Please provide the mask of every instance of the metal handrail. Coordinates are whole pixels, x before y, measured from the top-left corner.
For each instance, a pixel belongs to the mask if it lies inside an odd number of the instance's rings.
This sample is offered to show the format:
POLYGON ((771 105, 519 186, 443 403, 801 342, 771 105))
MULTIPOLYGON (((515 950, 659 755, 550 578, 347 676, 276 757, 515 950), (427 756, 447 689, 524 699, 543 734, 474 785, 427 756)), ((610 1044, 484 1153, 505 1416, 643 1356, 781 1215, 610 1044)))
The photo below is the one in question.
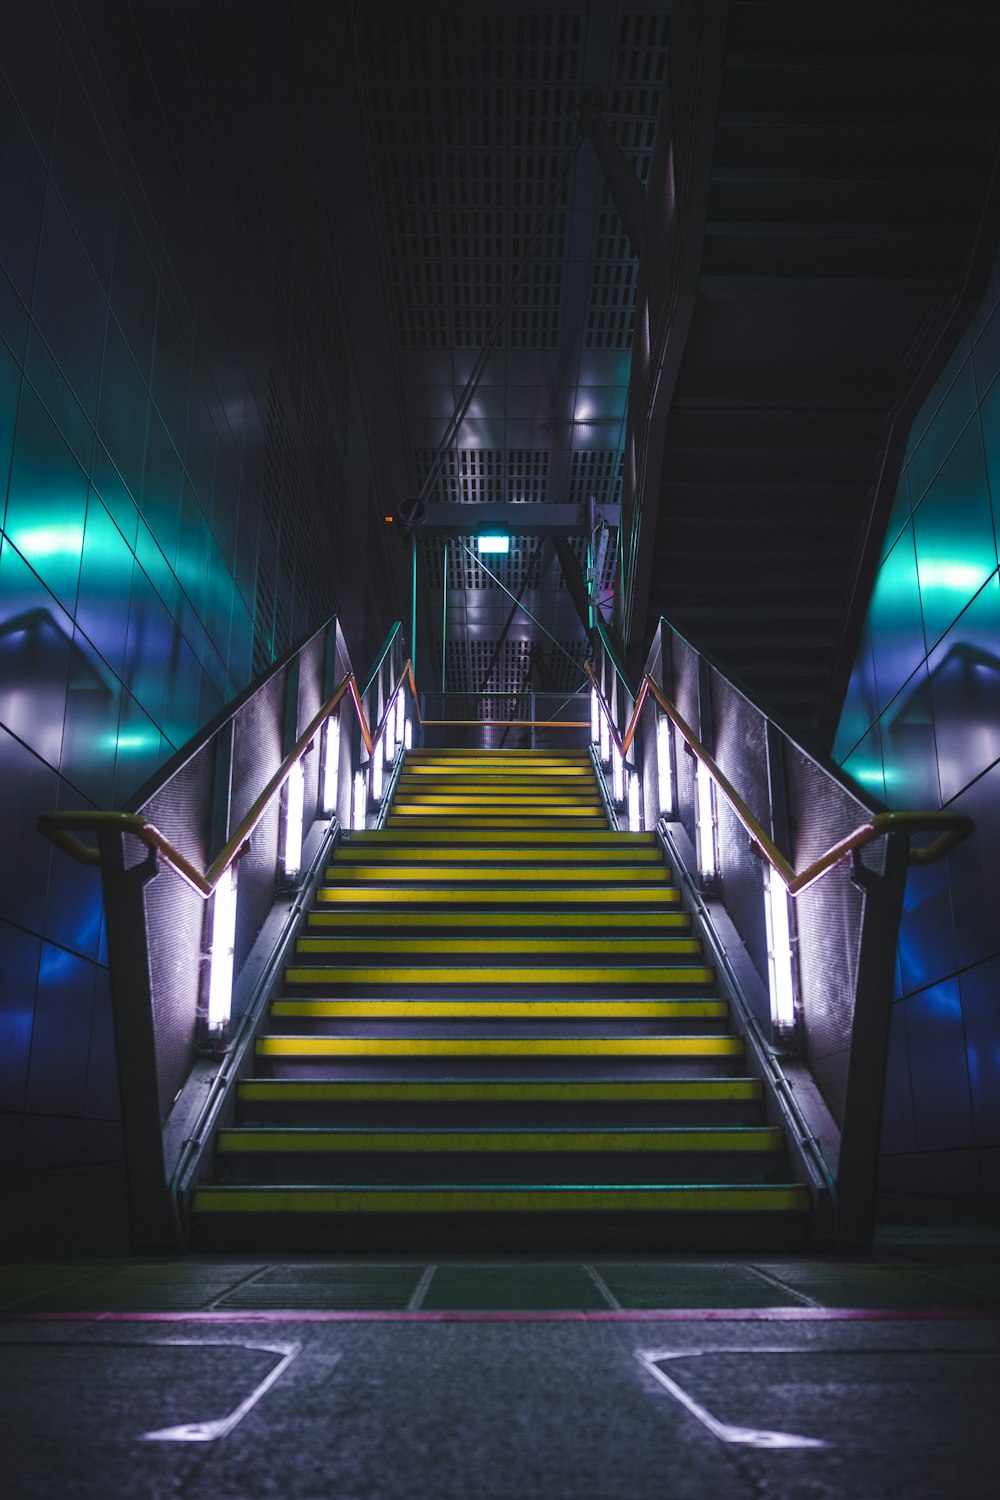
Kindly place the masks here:
POLYGON ((941 859, 974 830, 972 820, 964 815, 935 811, 906 811, 878 813, 834 845, 804 869, 798 873, 757 820, 725 774, 650 674, 644 674, 625 733, 620 734, 590 663, 585 664, 612 737, 623 760, 631 747, 647 697, 652 696, 680 733, 688 748, 705 766, 762 855, 767 859, 793 898, 799 895, 852 853, 893 832, 938 832, 938 836, 929 844, 908 852, 910 865, 927 865, 941 859))
POLYGON ((205 900, 211 897, 224 874, 233 866, 295 764, 307 753, 324 722, 348 694, 354 706, 366 751, 372 756, 385 733, 398 692, 408 684, 419 713, 411 660, 407 659, 376 731, 372 735, 354 672, 347 675, 318 711, 221 850, 203 874, 155 826, 141 815, 112 811, 69 811, 39 815, 35 824, 45 837, 80 863, 94 867, 100 864, 100 851, 77 837, 72 829, 93 833, 110 829, 129 834, 160 854, 185 883, 205 900))

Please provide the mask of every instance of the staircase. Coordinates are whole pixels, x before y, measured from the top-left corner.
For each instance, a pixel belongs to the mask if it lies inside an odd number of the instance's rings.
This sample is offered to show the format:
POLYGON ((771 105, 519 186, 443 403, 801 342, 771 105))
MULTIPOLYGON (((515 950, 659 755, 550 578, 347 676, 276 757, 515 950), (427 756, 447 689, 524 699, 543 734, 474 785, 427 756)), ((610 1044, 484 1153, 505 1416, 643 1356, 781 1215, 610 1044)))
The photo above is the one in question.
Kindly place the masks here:
POLYGON ((764 1123, 760 1084, 743 1070, 743 1051, 653 834, 611 832, 587 753, 418 751, 407 753, 384 830, 357 832, 338 847, 309 912, 264 1035, 256 1040, 255 1074, 239 1083, 235 1122, 216 1137, 215 1182, 197 1187, 191 1208, 197 1248, 388 1249, 420 1250, 661 1249, 680 1244, 791 1243, 807 1233, 808 1192, 790 1180, 781 1131, 764 1123))

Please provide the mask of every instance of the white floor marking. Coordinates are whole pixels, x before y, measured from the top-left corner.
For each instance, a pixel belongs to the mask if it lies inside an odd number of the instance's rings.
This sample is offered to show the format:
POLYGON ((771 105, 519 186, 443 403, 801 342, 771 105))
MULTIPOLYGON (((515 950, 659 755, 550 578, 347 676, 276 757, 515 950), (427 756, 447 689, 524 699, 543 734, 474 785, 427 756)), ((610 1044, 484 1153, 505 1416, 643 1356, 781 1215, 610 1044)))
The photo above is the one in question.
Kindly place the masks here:
POLYGON ((801 1353, 801 1350, 773 1347, 740 1349, 727 1347, 718 1349, 668 1350, 637 1350, 636 1357, 654 1377, 678 1402, 719 1440, 726 1443, 763 1449, 826 1448, 831 1446, 823 1440, 785 1432, 735 1426, 721 1421, 715 1417, 680 1385, 662 1370, 659 1362, 696 1357, 706 1354, 726 1354, 737 1353, 751 1355, 773 1353, 801 1353))
POLYGON ((204 1348, 236 1348, 279 1355, 278 1362, 267 1375, 231 1413, 219 1419, 181 1424, 140 1434, 139 1441, 210 1442, 227 1436, 273 1386, 300 1352, 301 1344, 221 1343, 214 1341, 177 1338, 156 1341, 162 1345, 204 1348))
POLYGON ((750 1265, 745 1268, 760 1278, 770 1285, 775 1287, 796 1300, 803 1305, 816 1309, 822 1308, 823 1304, 801 1291, 787 1284, 772 1273, 757 1265, 750 1265))
POLYGON ((604 1279, 592 1264, 583 1264, 583 1269, 593 1282, 612 1310, 621 1311, 622 1305, 610 1289, 604 1279))
POLYGON ((421 1309, 432 1280, 438 1268, 436 1264, 426 1266, 407 1304, 407 1311, 417 1311, 421 1309))

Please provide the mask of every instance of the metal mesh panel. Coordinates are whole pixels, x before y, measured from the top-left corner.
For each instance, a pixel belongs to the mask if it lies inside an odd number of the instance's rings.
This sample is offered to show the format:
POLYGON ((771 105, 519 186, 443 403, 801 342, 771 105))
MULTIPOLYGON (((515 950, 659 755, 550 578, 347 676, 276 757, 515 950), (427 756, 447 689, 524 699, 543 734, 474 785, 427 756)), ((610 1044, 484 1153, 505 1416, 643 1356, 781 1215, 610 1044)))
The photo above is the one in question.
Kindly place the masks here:
MULTIPOLYGON (((698 729, 698 657, 691 647, 675 633, 668 632, 669 664, 664 662, 664 677, 668 682, 672 700, 684 719, 694 728, 698 729)), ((687 751, 679 734, 674 734, 677 805, 677 816, 693 844, 696 840, 695 791, 695 761, 687 751)))
MULTIPOLYGON (((715 744, 714 753, 717 763, 764 827, 768 827, 768 801, 766 725, 765 716, 722 676, 712 670, 709 683, 715 744)), ((722 898, 760 976, 767 981, 768 964, 760 857, 751 851, 749 835, 720 793, 717 800, 722 898)))
MULTIPOLYGON (((161 1118, 165 1118, 191 1067, 201 985, 204 944, 205 902, 171 870, 164 866, 144 891, 156 1043, 158 1092, 161 1118)), ((199 869, 204 869, 208 859, 207 836, 214 764, 213 747, 205 746, 139 809, 199 869)))
MULTIPOLYGON (((297 734, 301 734, 320 709, 323 699, 323 679, 326 643, 326 636, 324 631, 307 643, 300 654, 300 663, 297 734)), ((318 735, 312 750, 303 759, 304 787, 304 814, 307 828, 319 805, 319 776, 321 764, 321 739, 318 735)))
MULTIPOLYGON (((837 1122, 842 1122, 857 975, 864 897, 851 883, 849 862, 838 866, 795 900, 805 1053, 817 1082, 837 1122)), ((793 862, 799 870, 870 816, 869 810, 790 742, 786 747, 786 767, 793 862)), ((880 847, 865 859, 874 868, 881 868, 885 851, 880 847)))
POLYGON ((508 693, 429 693, 422 696, 422 715, 425 720, 450 720, 447 724, 424 723, 424 744, 429 748, 533 749, 563 750, 585 748, 589 741, 589 695, 571 696, 555 693, 512 694, 508 693), (483 720, 536 720, 534 728, 527 724, 488 723, 483 720), (579 721, 585 726, 579 729, 558 727, 579 721))
MULTIPOLYGON (((261 686, 260 690, 237 712, 234 722, 231 826, 235 827, 248 811, 282 759, 282 731, 287 675, 283 669, 261 686)), ((251 837, 249 849, 239 862, 237 921, 233 965, 238 974, 272 906, 275 891, 280 811, 280 799, 275 799, 251 837)))

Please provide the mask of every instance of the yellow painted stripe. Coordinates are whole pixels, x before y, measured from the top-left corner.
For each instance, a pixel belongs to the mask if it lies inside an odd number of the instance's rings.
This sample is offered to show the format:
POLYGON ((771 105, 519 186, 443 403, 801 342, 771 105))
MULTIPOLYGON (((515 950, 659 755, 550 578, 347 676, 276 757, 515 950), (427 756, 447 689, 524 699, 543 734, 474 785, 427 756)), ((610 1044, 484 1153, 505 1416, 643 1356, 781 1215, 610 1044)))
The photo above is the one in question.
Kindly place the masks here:
POLYGON ((650 955, 671 954, 701 954, 702 946, 700 940, 688 937, 565 938, 525 937, 517 939, 514 944, 502 938, 478 937, 452 937, 440 935, 431 937, 305 937, 297 940, 296 951, 303 954, 356 954, 377 951, 379 955, 434 954, 443 957, 450 954, 504 956, 514 949, 518 954, 587 955, 621 955, 642 962, 650 955))
POLYGON ((316 895, 320 903, 348 903, 415 906, 442 905, 536 905, 543 900, 548 904, 601 906, 616 905, 669 905, 678 903, 679 891, 674 886, 619 887, 599 886, 568 889, 562 886, 507 887, 423 888, 412 884, 389 887, 358 885, 325 885, 318 888, 316 895))
MULTIPOLYGON (((532 807, 531 802, 521 803, 508 799, 502 805, 507 816, 524 818, 532 815, 555 822, 561 817, 576 817, 577 822, 586 822, 587 818, 603 822, 604 812, 599 803, 595 808, 571 807, 532 807)), ((394 801, 391 817, 402 820, 408 817, 458 817, 457 812, 445 807, 405 807, 398 807, 394 801)), ((480 808, 472 803, 469 807, 469 817, 480 817, 480 808)), ((490 807, 482 809, 484 817, 490 817, 490 807)))
POLYGON ((603 915, 587 910, 565 912, 549 911, 476 912, 420 911, 407 910, 390 912, 310 911, 307 920, 309 928, 326 927, 348 930, 359 928, 384 928, 391 924, 393 928, 442 928, 463 927, 508 929, 516 935, 531 927, 576 928, 591 930, 595 927, 656 929, 665 928, 688 930, 691 924, 691 916, 684 912, 609 912, 603 915))
MULTIPOLYGON (((489 830, 494 829, 530 829, 540 832, 549 830, 562 832, 564 826, 568 825, 579 830, 590 829, 601 831, 607 830, 607 823, 594 818, 567 818, 560 821, 549 816, 531 819, 522 817, 502 817, 443 815, 415 815, 424 819, 424 826, 439 831, 450 831, 462 829, 489 830)), ((398 818, 391 812, 386 823, 390 830, 414 825, 414 815, 404 815, 398 818)))
POLYGON ((538 845, 556 847, 563 845, 592 845, 603 853, 610 847, 656 844, 655 834, 618 832, 606 828, 589 831, 562 830, 544 831, 512 831, 508 833, 483 833, 473 829, 457 829, 447 835, 428 829, 406 829, 391 832, 384 830, 354 830, 350 836, 351 845, 363 843, 377 846, 381 842, 397 845, 424 845, 437 842, 463 844, 492 841, 494 845, 538 845))
POLYGON ((806 1213, 810 1205, 807 1189, 792 1185, 605 1186, 468 1187, 416 1189, 412 1188, 316 1187, 203 1187, 195 1190, 193 1205, 196 1213, 265 1213, 270 1214, 355 1213, 586 1212, 753 1213, 806 1213))
POLYGON ((606 1153, 778 1152, 784 1143, 781 1130, 770 1128, 735 1128, 706 1127, 702 1128, 641 1128, 603 1131, 566 1129, 560 1130, 396 1130, 252 1129, 220 1131, 216 1149, 231 1154, 294 1153, 520 1153, 543 1154, 557 1152, 606 1153))
POLYGON ((497 1000, 368 1000, 362 999, 338 1000, 278 999, 271 1004, 271 1015, 276 1018, 346 1019, 529 1019, 544 1020, 567 1019, 597 1021, 613 1019, 639 1020, 652 1019, 725 1019, 728 1013, 728 1002, 708 999, 674 1000, 579 1001, 566 999, 519 1001, 497 1000))
POLYGON ((239 1081, 239 1096, 249 1102, 354 1103, 378 1102, 383 1103, 433 1102, 438 1103, 644 1103, 757 1102, 764 1096, 760 1080, 749 1078, 668 1079, 664 1080, 520 1080, 420 1081, 376 1080, 363 1081, 254 1078, 239 1081))
POLYGON ((372 880, 445 881, 452 883, 465 880, 476 883, 513 880, 570 882, 577 881, 631 881, 654 882, 664 878, 664 869, 655 865, 625 865, 610 869, 601 862, 568 865, 552 860, 540 859, 536 862, 515 865, 506 863, 497 868, 471 870, 468 866, 457 864, 428 866, 416 873, 412 864, 339 865, 327 868, 325 875, 328 880, 372 880))
MULTIPOLYGON (((382 847, 342 845, 337 848, 334 857, 335 864, 385 860, 418 864, 427 861, 454 861, 458 858, 471 862, 525 861, 525 848, 515 846, 508 849, 501 844, 490 846, 471 845, 460 850, 444 845, 406 847, 389 842, 382 847)), ((579 850, 554 848, 550 850, 543 847, 530 851, 532 856, 544 860, 598 863, 605 868, 609 862, 633 861, 656 865, 660 860, 660 850, 613 846, 595 851, 584 848, 579 850)))
POLYGON ((460 804, 474 810, 498 805, 502 807, 514 802, 529 806, 550 806, 564 808, 581 807, 589 811, 593 807, 603 805, 596 789, 591 793, 578 790, 553 793, 533 786, 510 791, 506 785, 488 791, 481 789, 470 791, 466 789, 422 789, 413 792, 397 789, 393 807, 405 805, 420 806, 435 804, 460 804))
POLYGON ((286 971, 286 981, 295 984, 470 984, 486 982, 493 984, 642 984, 646 985, 709 984, 714 980, 714 968, 707 967, 639 965, 631 966, 610 965, 602 966, 560 964, 549 966, 502 966, 484 971, 484 966, 388 965, 353 967, 334 965, 319 967, 291 966, 286 971))
POLYGON ((576 1055, 583 1056, 742 1056, 743 1043, 735 1037, 488 1037, 347 1037, 271 1035, 257 1039, 256 1054, 263 1057, 296 1056, 334 1057, 339 1056, 456 1056, 515 1057, 576 1055))

